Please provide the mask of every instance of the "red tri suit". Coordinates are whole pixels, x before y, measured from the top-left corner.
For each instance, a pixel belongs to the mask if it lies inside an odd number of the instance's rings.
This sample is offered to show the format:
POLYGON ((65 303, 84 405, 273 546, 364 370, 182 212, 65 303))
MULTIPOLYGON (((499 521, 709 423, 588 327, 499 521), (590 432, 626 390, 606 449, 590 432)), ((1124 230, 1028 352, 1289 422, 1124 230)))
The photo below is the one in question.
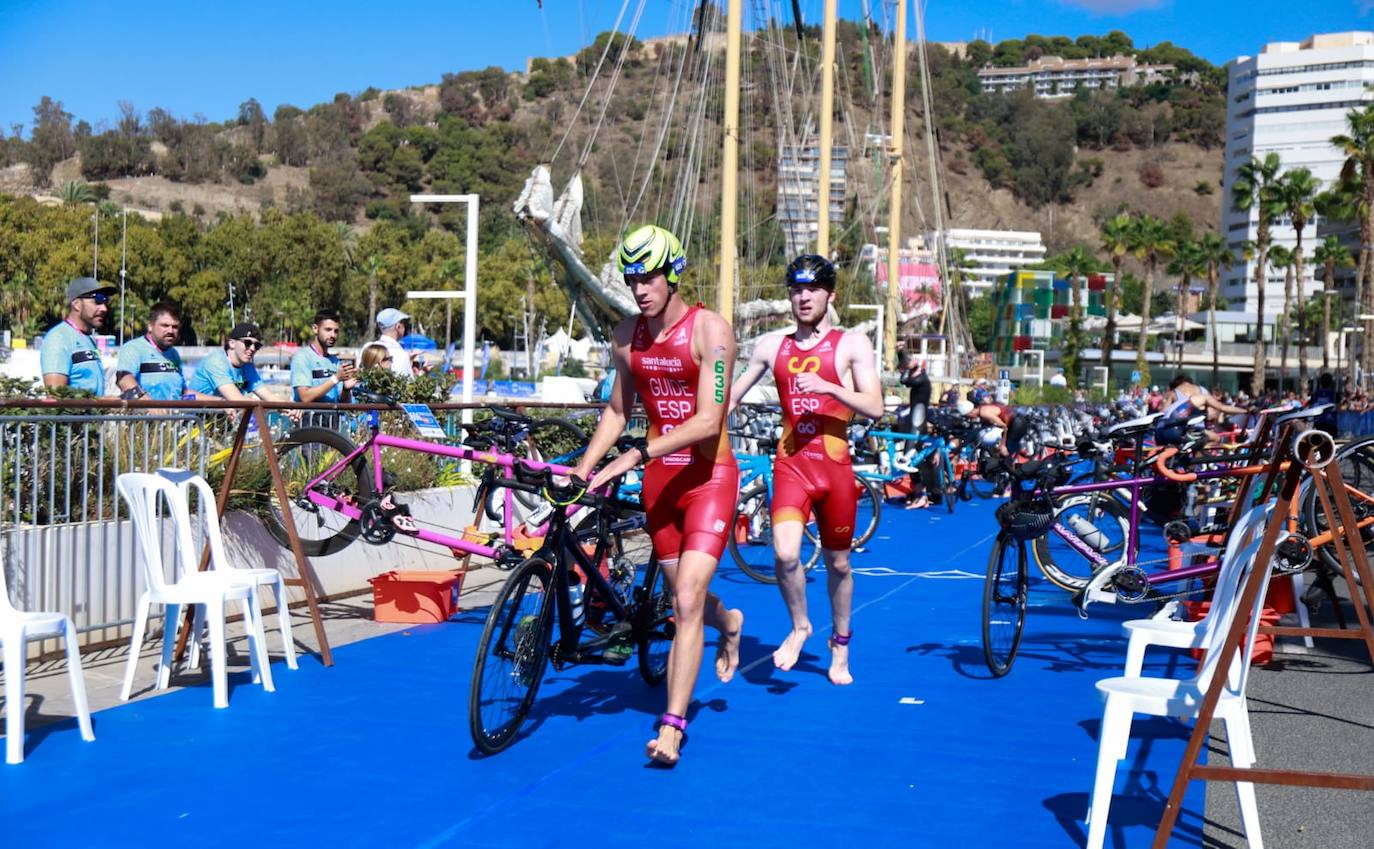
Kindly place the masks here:
MULTIPOLYGON (((719 559, 725 548, 737 501, 739 469, 723 427, 718 441, 703 442, 652 460, 645 467, 642 488, 648 530, 659 560, 677 560, 685 550, 701 551, 719 559)), ((701 367, 692 356, 692 338, 695 321, 702 309, 698 303, 668 331, 665 341, 656 342, 642 315, 635 326, 630 351, 630 368, 637 392, 646 409, 649 425, 648 438, 651 443, 692 417, 696 411, 696 396, 701 367)), ((731 375, 722 375, 724 391, 728 394, 731 375)))
POLYGON ((814 373, 827 382, 843 385, 834 361, 844 330, 833 329, 811 348, 802 349, 791 334, 783 338, 773 367, 783 414, 783 434, 778 446, 774 466, 773 524, 788 521, 805 522, 815 509, 823 548, 840 552, 851 548, 856 514, 857 492, 849 451, 847 428, 854 412, 834 397, 799 391, 796 380, 801 373, 814 373))

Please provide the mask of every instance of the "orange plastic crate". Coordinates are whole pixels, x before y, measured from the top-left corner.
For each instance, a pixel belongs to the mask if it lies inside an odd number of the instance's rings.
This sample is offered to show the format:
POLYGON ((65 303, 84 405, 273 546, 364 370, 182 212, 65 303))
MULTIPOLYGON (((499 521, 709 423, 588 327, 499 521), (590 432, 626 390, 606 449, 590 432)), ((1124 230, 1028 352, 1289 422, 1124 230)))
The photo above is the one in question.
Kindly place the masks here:
POLYGON ((374 620, 378 622, 397 623, 434 623, 446 621, 458 610, 457 600, 461 591, 463 572, 443 571, 408 571, 394 570, 369 579, 374 591, 374 620))

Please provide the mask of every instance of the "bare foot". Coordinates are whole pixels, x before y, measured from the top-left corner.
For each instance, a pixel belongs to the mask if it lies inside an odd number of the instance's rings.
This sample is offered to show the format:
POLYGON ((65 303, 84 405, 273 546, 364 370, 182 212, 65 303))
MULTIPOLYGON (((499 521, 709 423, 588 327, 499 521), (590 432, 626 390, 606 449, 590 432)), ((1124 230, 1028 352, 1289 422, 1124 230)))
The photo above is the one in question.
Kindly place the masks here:
POLYGON ((905 509, 923 509, 929 507, 929 501, 926 496, 923 495, 905 506, 905 509))
POLYGON ((726 612, 731 622, 730 630, 722 630, 719 636, 715 664, 716 673, 720 681, 724 683, 731 681, 739 664, 739 647, 744 619, 744 614, 738 609, 731 609, 726 612))
POLYGON ((849 649, 848 645, 840 645, 832 639, 829 643, 829 647, 832 653, 832 660, 828 675, 830 681, 835 685, 844 686, 854 682, 848 666, 848 655, 849 649))
POLYGON ((802 629, 793 629, 778 648, 774 651, 773 656, 775 667, 784 671, 790 670, 798 660, 803 646, 806 640, 813 632, 809 625, 802 629))
POLYGON ((657 738, 648 742, 646 746, 646 756, 654 762, 671 767, 676 765, 680 758, 680 747, 684 736, 683 732, 672 726, 665 724, 659 728, 659 734, 657 738))

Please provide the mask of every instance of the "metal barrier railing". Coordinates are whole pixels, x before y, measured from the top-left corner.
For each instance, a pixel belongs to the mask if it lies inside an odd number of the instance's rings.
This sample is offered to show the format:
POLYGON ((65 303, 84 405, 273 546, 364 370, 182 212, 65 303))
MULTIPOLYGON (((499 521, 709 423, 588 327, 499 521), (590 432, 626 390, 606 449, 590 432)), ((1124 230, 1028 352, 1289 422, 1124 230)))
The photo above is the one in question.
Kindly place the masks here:
MULTIPOLYGON (((128 471, 150 472, 168 466, 193 470, 214 482, 223 477, 233 441, 237 416, 249 414, 254 405, 266 408, 271 440, 277 441, 294 427, 326 427, 358 440, 364 436, 371 412, 390 410, 377 405, 338 405, 235 402, 122 402, 111 399, 45 401, 18 399, 0 402, 0 559, 12 601, 22 610, 60 610, 70 616, 86 644, 126 639, 141 585, 131 524, 114 487, 117 476, 128 471)), ((464 405, 437 404, 432 407, 447 431, 458 440, 464 405)), ((34 645, 42 653, 57 646, 34 645)), ((590 405, 577 411, 598 409, 590 405)))

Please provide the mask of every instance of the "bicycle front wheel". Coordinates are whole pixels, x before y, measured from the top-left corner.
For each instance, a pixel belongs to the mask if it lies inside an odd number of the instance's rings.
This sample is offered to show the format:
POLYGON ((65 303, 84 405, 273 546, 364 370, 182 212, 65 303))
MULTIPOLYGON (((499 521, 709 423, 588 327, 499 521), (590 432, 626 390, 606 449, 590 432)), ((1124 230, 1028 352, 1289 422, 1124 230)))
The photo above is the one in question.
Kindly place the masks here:
POLYGON ((857 491, 857 502, 854 547, 858 547, 867 543, 875 534, 880 522, 883 497, 881 488, 873 481, 855 472, 855 483, 857 491))
MULTIPOLYGON (((734 524, 730 530, 728 545, 731 556, 742 571, 761 583, 776 583, 773 529, 771 519, 771 505, 766 486, 761 482, 741 493, 737 506, 734 524)), ((803 569, 808 572, 819 562, 821 554, 818 530, 814 521, 809 521, 804 528, 799 560, 803 569)))
MULTIPOLYGON (((374 487, 365 455, 360 454, 347 464, 342 462, 357 449, 351 441, 338 432, 324 428, 307 427, 294 430, 276 444, 278 461, 286 488, 293 522, 304 554, 312 557, 332 554, 345 548, 359 536, 359 522, 319 501, 323 500, 338 507, 349 505, 360 509, 374 498, 374 487), (308 498, 307 487, 318 497, 315 501, 308 498), (337 466, 336 470, 327 476, 327 472, 337 466)), ((268 488, 264 524, 271 535, 285 548, 291 547, 284 518, 270 480, 264 485, 268 488)))
POLYGON ((638 670, 646 683, 657 687, 666 677, 669 653, 675 632, 671 594, 664 571, 655 558, 650 560, 643 584, 637 591, 638 603, 635 608, 633 625, 637 641, 638 670))
POLYGON ((470 688, 469 716, 471 736, 478 749, 485 754, 495 754, 509 746, 530 709, 542 679, 551 643, 554 609, 550 595, 551 567, 542 558, 533 558, 518 566, 504 584, 492 604, 479 642, 470 688))
POLYGON ((1108 492, 1094 492, 1069 495, 1056 498, 1054 504, 1054 525, 1049 532, 1034 541, 1033 550, 1037 566, 1050 581, 1073 593, 1084 589, 1097 571, 1124 563, 1126 559, 1130 527, 1130 511, 1108 492), (1106 562, 1100 564, 1084 551, 1092 551, 1106 562))
POLYGON ((993 676, 1001 677, 1009 672, 1019 648, 1024 624, 1028 587, 1027 558, 1024 544, 1017 541, 1008 534, 1000 533, 989 556, 983 596, 982 617, 982 632, 985 661, 993 676))

